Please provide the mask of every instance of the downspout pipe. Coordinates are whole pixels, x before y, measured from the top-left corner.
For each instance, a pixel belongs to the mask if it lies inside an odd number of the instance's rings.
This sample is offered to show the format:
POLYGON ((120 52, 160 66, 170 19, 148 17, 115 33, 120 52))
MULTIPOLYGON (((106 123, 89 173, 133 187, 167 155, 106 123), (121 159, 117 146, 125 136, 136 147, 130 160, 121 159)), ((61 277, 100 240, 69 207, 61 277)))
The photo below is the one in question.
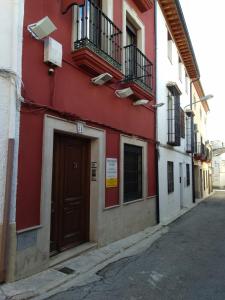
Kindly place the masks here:
MULTIPOLYGON (((192 163, 191 161, 192 171, 192 202, 194 203, 196 202, 195 195, 195 182, 194 165, 194 117, 192 113, 191 116, 191 157, 192 163)), ((190 81, 190 107, 191 111, 193 107, 192 91, 192 87, 193 83, 194 83, 200 80, 200 77, 197 78, 190 81)))
MULTIPOLYGON (((158 139, 158 135, 157 116, 158 112, 156 108, 155 111, 155 123, 154 121, 155 129, 155 138, 156 142, 155 147, 155 168, 156 188, 156 221, 158 225, 160 222, 159 195, 159 185, 158 166, 159 153, 158 146, 159 144, 158 139)), ((157 0, 155 0, 154 3, 154 39, 155 59, 155 65, 154 69, 155 75, 155 98, 157 103, 157 100, 157 54, 157 0)))

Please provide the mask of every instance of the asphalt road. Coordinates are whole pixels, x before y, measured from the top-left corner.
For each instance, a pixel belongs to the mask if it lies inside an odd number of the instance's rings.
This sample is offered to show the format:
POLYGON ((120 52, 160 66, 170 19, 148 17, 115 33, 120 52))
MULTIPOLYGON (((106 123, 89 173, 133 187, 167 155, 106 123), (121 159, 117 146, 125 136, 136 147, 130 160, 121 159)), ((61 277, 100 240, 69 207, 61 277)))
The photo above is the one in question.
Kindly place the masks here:
POLYGON ((167 300, 225 300, 225 192, 216 192, 214 196, 203 202, 181 218, 169 226, 169 232, 152 245, 148 250, 139 255, 124 259, 110 265, 98 273, 100 280, 82 287, 71 289, 48 299, 61 300, 115 300, 152 300, 164 299, 167 300))

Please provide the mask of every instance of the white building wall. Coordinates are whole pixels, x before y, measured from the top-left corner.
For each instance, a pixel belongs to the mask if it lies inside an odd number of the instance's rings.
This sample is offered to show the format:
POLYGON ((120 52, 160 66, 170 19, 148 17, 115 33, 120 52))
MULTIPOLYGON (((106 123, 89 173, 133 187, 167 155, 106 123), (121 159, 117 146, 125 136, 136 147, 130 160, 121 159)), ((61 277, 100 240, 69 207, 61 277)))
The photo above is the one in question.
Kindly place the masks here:
POLYGON ((189 86, 187 94, 185 84, 185 69, 182 64, 182 82, 179 78, 179 55, 175 44, 172 45, 172 63, 168 57, 168 49, 167 45, 168 41, 167 37, 168 31, 164 17, 157 2, 157 8, 156 21, 157 27, 156 31, 157 35, 157 94, 156 98, 158 103, 162 102, 166 104, 157 110, 157 139, 160 143, 159 148, 159 155, 160 157, 158 162, 159 178, 159 192, 160 220, 162 223, 167 222, 177 216, 183 208, 188 207, 192 204, 192 179, 191 156, 186 153, 186 138, 181 138, 181 145, 178 147, 169 146, 167 143, 168 139, 168 128, 167 121, 168 117, 167 94, 167 85, 169 81, 175 82, 181 91, 180 102, 183 109, 190 101, 189 86), (167 184, 167 161, 173 161, 174 165, 174 192, 168 195, 167 184), (182 163, 183 171, 182 182, 181 184, 183 188, 183 195, 181 198, 180 187, 180 183, 179 164, 182 163), (186 187, 186 164, 189 164, 190 168, 190 186, 186 187))
POLYGON ((225 189, 225 153, 222 154, 214 157, 213 158, 212 162, 213 178, 213 187, 221 189, 225 189))
POLYGON ((0 136, 0 223, 2 225, 5 194, 6 174, 8 150, 8 140, 10 139, 14 140, 15 144, 14 159, 13 165, 14 167, 13 172, 12 193, 11 212, 10 221, 15 223, 15 205, 16 187, 17 167, 19 124, 19 113, 17 105, 17 95, 16 94, 15 79, 18 83, 18 90, 20 90, 21 67, 22 59, 22 38, 23 22, 24 0, 0 0, 0 48, 0 129, 1 127, 0 136), (10 71, 18 75, 17 76, 11 75, 10 76, 10 71), (9 70, 9 72, 3 72, 3 68, 9 70))

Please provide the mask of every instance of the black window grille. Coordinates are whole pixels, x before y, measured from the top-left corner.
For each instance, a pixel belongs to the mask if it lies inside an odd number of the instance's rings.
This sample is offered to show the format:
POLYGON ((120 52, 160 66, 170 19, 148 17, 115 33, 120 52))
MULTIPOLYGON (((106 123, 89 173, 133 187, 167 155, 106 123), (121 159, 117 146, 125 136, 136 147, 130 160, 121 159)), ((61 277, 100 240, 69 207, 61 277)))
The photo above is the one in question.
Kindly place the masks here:
POLYGON ((75 30, 76 40, 75 38, 74 46, 75 50, 83 48, 90 48, 94 52, 102 57, 115 67, 121 69, 122 50, 121 46, 122 42, 122 33, 118 27, 103 13, 101 9, 97 4, 100 1, 86 0, 84 6, 78 6, 77 11, 76 18, 77 22, 75 30))
POLYGON ((184 138, 185 138, 185 118, 184 111, 181 107, 180 109, 180 127, 181 137, 184 138))
POLYGON ((190 165, 188 164, 186 164, 186 178, 187 186, 190 186, 190 165))
POLYGON ((180 120, 180 94, 177 92, 175 87, 171 87, 169 88, 168 89, 168 144, 172 145, 173 146, 180 146, 181 133, 180 120))
POLYGON ((205 171, 203 171, 203 182, 204 192, 206 188, 205 175, 205 171))
POLYGON ((174 192, 174 166, 173 162, 169 161, 167 163, 167 177, 168 189, 168 193, 170 193, 174 192))
POLYGON ((191 128, 192 120, 190 116, 186 116, 186 152, 191 153, 192 151, 192 132, 191 128))
POLYGON ((142 177, 142 147, 132 145, 128 144, 124 144, 124 202, 127 202, 142 198, 143 194, 142 187, 143 178, 142 177))

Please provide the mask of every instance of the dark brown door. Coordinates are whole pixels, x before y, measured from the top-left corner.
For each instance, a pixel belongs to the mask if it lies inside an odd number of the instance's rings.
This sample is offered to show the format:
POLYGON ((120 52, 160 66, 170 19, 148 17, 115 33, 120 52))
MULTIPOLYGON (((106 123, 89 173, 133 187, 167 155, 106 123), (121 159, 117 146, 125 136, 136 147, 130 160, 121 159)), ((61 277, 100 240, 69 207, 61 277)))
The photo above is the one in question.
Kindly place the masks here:
POLYGON ((51 255, 57 254, 57 253, 73 247, 89 240, 88 234, 89 230, 89 188, 90 184, 89 171, 89 155, 90 144, 89 140, 78 138, 71 136, 58 133, 55 133, 54 138, 53 174, 52 196, 51 215, 51 243, 50 247, 51 255))

